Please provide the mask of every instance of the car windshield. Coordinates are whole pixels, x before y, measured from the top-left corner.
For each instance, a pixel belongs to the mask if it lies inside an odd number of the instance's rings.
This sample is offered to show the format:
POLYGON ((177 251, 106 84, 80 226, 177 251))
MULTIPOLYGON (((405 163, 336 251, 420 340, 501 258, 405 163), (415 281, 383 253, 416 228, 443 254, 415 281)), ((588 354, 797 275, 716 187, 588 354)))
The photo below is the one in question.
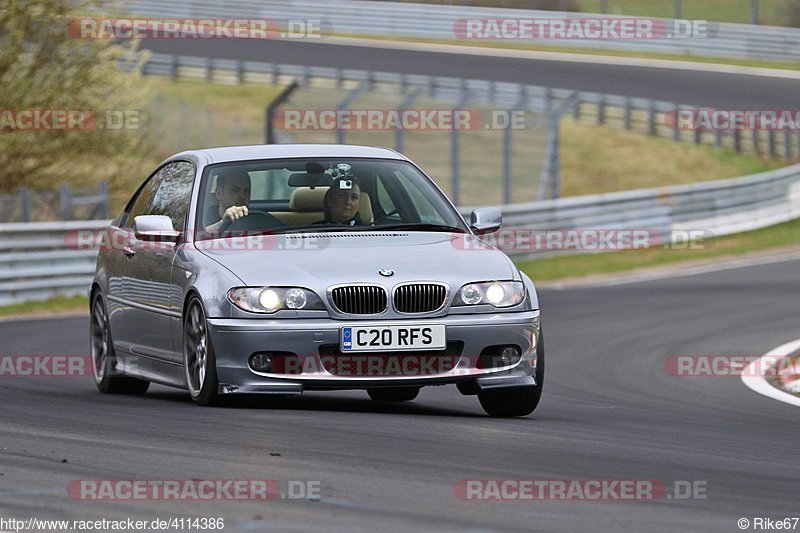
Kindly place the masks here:
POLYGON ((464 233, 468 231, 459 215, 432 182, 413 165, 404 161, 376 159, 312 159, 249 161, 211 165, 205 169, 199 197, 197 228, 198 239, 209 239, 243 234, 284 233, 303 231, 368 231, 378 229, 394 229, 408 231, 443 231, 464 233))

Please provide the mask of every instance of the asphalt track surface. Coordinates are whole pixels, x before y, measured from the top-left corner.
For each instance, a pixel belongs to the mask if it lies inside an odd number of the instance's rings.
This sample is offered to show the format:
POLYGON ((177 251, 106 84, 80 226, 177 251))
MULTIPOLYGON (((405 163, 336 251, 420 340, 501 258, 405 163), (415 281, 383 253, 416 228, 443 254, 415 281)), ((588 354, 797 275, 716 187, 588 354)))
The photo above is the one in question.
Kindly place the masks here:
POLYGON ((336 45, 324 42, 237 40, 151 40, 142 42, 142 46, 155 52, 206 57, 345 68, 497 80, 645 98, 724 109, 797 109, 800 80, 713 72, 566 62, 376 48, 363 46, 336 45))
MULTIPOLYGON (((90 519, 112 518, 225 517, 225 531, 387 531, 417 529, 452 531, 738 531, 738 518, 780 518, 800 515, 798 443, 800 410, 751 392, 737 377, 675 377, 665 372, 665 359, 676 354, 759 354, 799 336, 798 261, 616 287, 545 291, 540 295, 547 341, 547 378, 542 402, 533 416, 498 421, 484 415, 475 397, 461 396, 453 386, 426 389, 410 404, 386 405, 372 402, 364 392, 309 393, 295 400, 244 401, 227 408, 197 408, 184 392, 156 386, 142 398, 100 395, 89 378, 0 378, 0 517, 90 519), (320 501, 102 502, 72 500, 65 490, 71 479, 234 479, 321 480, 320 501), (463 501, 454 497, 453 484, 464 479, 612 480, 659 480, 671 488, 676 480, 701 481, 707 488, 706 499, 642 501, 463 501)), ((88 349, 87 318, 0 322, 3 354, 86 354, 88 349)))

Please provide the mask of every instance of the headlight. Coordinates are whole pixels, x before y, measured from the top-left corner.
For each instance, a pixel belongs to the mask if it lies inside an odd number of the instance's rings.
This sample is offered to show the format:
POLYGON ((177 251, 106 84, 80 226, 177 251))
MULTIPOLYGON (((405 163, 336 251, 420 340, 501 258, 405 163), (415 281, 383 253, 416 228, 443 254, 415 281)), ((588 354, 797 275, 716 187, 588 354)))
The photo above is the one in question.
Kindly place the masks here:
POLYGON ((518 304, 523 301, 525 294, 525 289, 522 282, 510 281, 492 281, 490 282, 472 283, 463 286, 457 294, 453 304, 455 306, 475 305, 483 303, 489 304, 495 307, 510 307, 518 304))
POLYGON ((295 287, 241 287, 228 290, 228 299, 237 307, 245 311, 256 313, 274 313, 282 309, 299 310, 325 310, 321 299, 313 292, 307 289, 295 287))

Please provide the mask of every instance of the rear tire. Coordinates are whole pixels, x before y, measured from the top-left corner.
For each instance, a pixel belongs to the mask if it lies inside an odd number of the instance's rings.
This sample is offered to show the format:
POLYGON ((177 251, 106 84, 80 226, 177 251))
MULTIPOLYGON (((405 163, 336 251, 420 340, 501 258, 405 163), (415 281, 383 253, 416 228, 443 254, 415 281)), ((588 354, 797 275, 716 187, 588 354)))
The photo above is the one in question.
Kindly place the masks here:
POLYGON ((92 297, 90 320, 90 345, 93 370, 93 379, 98 389, 104 394, 116 394, 139 395, 144 394, 150 386, 148 381, 120 375, 116 369, 117 361, 110 330, 106 308, 102 295, 99 290, 92 297))
POLYGON ((481 405, 488 415, 494 417, 516 417, 525 416, 532 413, 537 407, 541 398, 544 379, 544 365, 545 357, 543 333, 540 331, 539 341, 537 347, 537 365, 535 375, 536 385, 483 391, 477 394, 481 405))
POLYGON ((368 389, 367 392, 372 400, 384 402, 404 402, 413 400, 418 396, 420 389, 419 387, 399 387, 397 388, 380 388, 368 389))
POLYGON ((200 299, 195 296, 188 303, 184 319, 183 349, 184 359, 184 371, 187 388, 193 401, 198 405, 207 406, 216 406, 222 404, 222 397, 218 394, 219 382, 217 377, 215 357, 208 332, 206 316, 200 299))

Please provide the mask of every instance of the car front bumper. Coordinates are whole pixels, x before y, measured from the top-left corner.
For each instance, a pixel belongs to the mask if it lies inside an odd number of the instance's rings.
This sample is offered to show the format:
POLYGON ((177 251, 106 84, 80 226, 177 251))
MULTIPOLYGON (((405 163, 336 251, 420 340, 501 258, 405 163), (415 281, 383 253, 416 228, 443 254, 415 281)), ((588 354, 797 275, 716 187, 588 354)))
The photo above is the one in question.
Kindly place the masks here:
MULTIPOLYGON (((369 358, 380 358, 384 363, 394 355, 390 352, 372 353, 325 354, 333 346, 339 346, 340 327, 371 323, 365 320, 347 321, 328 319, 240 319, 218 318, 208 319, 210 337, 215 355, 220 394, 272 394, 287 395, 300 394, 305 390, 364 389, 370 388, 456 384, 468 384, 470 390, 535 385, 536 349, 539 339, 539 310, 525 312, 459 315, 420 320, 409 319, 393 322, 397 324, 426 322, 445 325, 447 342, 458 344, 460 354, 430 355, 420 351, 416 365, 413 357, 393 367, 397 372, 385 373, 386 365, 373 372, 378 367, 369 367, 369 358), (263 373, 252 370, 248 362, 251 355, 257 352, 277 352, 295 354, 301 362, 302 374, 263 373), (518 346, 521 355, 517 363, 496 368, 479 368, 479 356, 488 346, 518 346), (343 374, 338 371, 349 366, 366 370, 343 374), (438 357, 448 358, 448 365, 440 365, 438 357)), ((384 325, 393 321, 379 321, 384 325)))

